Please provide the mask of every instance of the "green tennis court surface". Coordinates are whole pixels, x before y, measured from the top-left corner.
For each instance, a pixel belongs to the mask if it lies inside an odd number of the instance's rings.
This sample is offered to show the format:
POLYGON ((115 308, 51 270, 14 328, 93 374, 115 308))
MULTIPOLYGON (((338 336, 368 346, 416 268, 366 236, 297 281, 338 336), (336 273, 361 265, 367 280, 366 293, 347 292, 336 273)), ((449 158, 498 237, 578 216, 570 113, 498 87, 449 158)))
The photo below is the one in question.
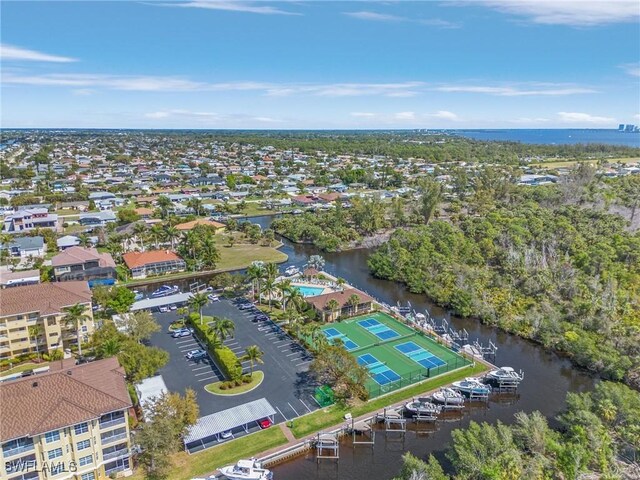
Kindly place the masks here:
POLYGON ((371 397, 377 396, 437 375, 462 367, 471 363, 445 346, 382 312, 376 312, 323 326, 322 330, 330 343, 339 338, 348 351, 357 359, 358 363, 368 368, 370 377, 366 385, 371 397))

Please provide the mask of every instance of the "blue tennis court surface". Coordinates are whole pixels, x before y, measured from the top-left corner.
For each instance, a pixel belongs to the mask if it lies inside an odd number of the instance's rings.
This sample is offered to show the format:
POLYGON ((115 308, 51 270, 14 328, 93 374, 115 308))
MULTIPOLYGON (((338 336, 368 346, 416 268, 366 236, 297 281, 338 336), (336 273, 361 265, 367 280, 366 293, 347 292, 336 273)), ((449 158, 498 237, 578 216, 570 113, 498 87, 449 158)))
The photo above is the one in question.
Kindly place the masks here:
POLYGON ((358 357, 357 361, 359 365, 367 367, 371 376, 378 384, 383 385, 399 380, 401 377, 395 372, 389 368, 372 355, 367 353, 358 357))
POLYGON ((395 346, 396 349, 417 363, 426 368, 438 367, 447 364, 445 362, 430 352, 427 351, 413 342, 407 342, 395 346))
POLYGON ((329 341, 336 339, 341 340, 346 350, 350 351, 358 348, 358 345, 336 329, 334 328, 329 328, 322 331, 329 341))
POLYGON ((401 336, 398 333, 387 326, 374 319, 373 318, 362 320, 357 322, 359 325, 375 335, 382 340, 387 340, 401 336))

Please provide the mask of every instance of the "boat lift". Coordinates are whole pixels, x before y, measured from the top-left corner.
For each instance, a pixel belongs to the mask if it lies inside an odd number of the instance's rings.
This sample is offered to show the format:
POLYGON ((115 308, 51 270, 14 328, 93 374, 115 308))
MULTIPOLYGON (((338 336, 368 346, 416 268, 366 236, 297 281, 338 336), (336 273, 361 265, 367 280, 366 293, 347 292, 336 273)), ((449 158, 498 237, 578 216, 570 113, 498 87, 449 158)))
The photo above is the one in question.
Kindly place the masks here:
POLYGON ((331 433, 327 433, 319 432, 316 437, 315 441, 316 455, 317 462, 319 463, 321 459, 332 459, 337 461, 339 458, 339 441, 337 432, 331 433))
POLYGON ((352 445, 368 445, 373 446, 375 443, 375 431, 373 428, 374 417, 355 423, 355 419, 351 418, 351 424, 349 428, 352 433, 352 445))

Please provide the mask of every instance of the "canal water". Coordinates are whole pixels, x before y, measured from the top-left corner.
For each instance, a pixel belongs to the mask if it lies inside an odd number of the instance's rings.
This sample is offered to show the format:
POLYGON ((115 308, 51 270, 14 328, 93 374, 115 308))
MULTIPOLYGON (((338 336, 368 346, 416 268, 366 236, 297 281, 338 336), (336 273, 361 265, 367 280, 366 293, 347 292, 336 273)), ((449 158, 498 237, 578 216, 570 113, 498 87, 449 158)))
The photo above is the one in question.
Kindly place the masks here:
MULTIPOLYGON (((591 390, 596 380, 574 367, 567 359, 546 351, 541 347, 518 337, 480 324, 477 320, 464 319, 449 315, 446 311, 428 301, 425 296, 408 293, 401 284, 371 277, 367 267, 367 259, 372 250, 364 249, 333 253, 320 252, 311 245, 298 245, 283 239, 282 251, 290 257, 287 265, 302 267, 312 254, 321 254, 326 260, 325 271, 342 278, 381 301, 391 304, 410 302, 417 312, 427 311, 436 319, 446 318, 456 329, 467 329, 471 339, 477 339, 486 346, 490 339, 498 348, 495 361, 499 366, 510 366, 525 373, 525 378, 516 395, 500 397, 459 413, 448 414, 445 421, 438 421, 435 425, 414 427, 411 423, 407 434, 377 432, 375 446, 352 446, 350 438, 345 438, 341 444, 339 461, 323 460, 318 465, 312 453, 294 459, 273 468, 276 480, 331 479, 360 480, 389 480, 399 473, 402 453, 409 451, 422 458, 433 454, 446 465, 444 454, 454 429, 466 427, 470 421, 512 423, 515 413, 539 411, 551 420, 564 408, 566 393, 591 390)), ((267 228, 273 217, 254 217, 252 221, 267 228)))

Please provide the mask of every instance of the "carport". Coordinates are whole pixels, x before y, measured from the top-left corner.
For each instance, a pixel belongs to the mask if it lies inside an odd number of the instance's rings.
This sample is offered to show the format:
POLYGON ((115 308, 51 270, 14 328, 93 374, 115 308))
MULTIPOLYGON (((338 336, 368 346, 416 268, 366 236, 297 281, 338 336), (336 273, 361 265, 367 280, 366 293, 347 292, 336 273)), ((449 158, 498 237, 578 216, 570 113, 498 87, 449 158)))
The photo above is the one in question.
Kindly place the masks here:
POLYGON ((174 304, 178 305, 187 303, 194 294, 186 292, 188 293, 182 293, 161 297, 144 299, 134 302, 130 310, 133 311, 143 310, 157 308, 174 304))
POLYGON ((195 425, 190 428, 188 433, 184 438, 185 449, 190 452, 208 448, 215 442, 220 442, 220 433, 242 427, 245 432, 249 433, 249 425, 261 419, 268 418, 274 423, 274 418, 277 412, 265 397, 251 402, 214 413, 200 418, 195 425))

